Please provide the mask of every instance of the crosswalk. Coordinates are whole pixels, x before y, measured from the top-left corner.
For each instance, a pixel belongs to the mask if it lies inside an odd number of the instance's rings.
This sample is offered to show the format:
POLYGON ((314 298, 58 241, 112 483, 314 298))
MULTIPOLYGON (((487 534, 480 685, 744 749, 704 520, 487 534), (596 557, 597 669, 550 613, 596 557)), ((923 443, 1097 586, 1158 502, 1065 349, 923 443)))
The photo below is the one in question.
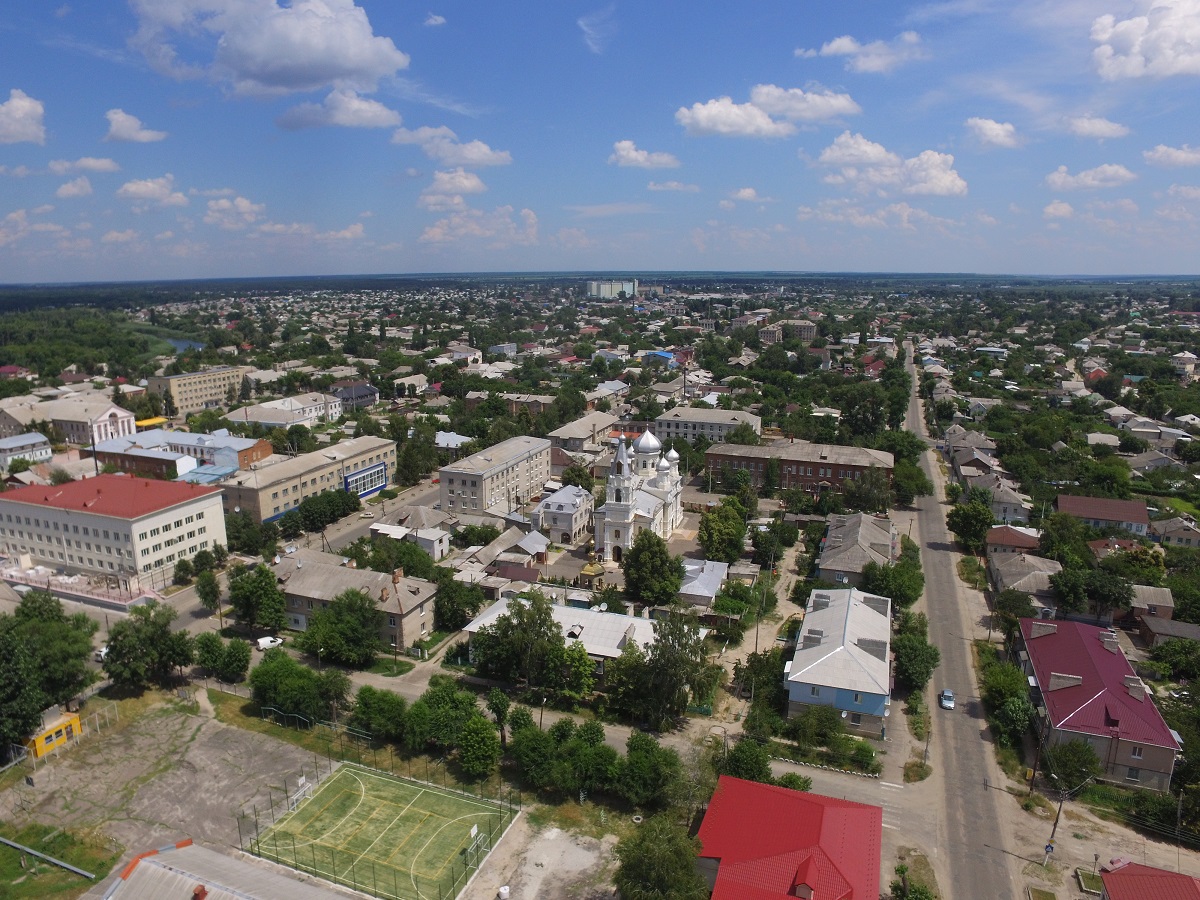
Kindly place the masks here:
POLYGON ((905 789, 905 785, 886 782, 881 780, 878 784, 881 789, 879 803, 883 810, 882 824, 884 828, 899 830, 903 827, 904 817, 901 809, 902 799, 902 793, 905 789))

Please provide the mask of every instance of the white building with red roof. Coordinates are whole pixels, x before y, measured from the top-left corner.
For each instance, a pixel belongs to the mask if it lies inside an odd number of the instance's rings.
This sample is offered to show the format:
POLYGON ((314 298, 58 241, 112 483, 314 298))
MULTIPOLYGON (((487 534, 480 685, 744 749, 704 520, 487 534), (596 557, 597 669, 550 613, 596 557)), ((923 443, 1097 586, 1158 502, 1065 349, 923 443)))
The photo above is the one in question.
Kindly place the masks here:
POLYGON ((1124 500, 1060 494, 1056 501, 1057 511, 1069 514, 1096 528, 1117 526, 1137 535, 1149 535, 1149 522, 1147 506, 1143 500, 1124 500))
POLYGON ((698 834, 701 846, 697 867, 712 888, 712 900, 781 900, 800 897, 810 900, 879 900, 882 808, 721 775, 698 834))
POLYGON ((0 493, 0 537, 6 554, 24 571, 38 567, 52 571, 114 578, 122 590, 137 591, 165 586, 172 578, 175 563, 226 541, 221 489, 193 484, 104 474, 89 479, 55 486, 29 486, 0 493))
POLYGON ((1146 685, 1135 673, 1112 630, 1076 622, 1021 619, 1020 642, 1016 648, 1019 664, 1031 679, 1032 700, 1038 712, 1043 746, 1050 747, 1077 739, 1090 745, 1100 760, 1104 780, 1167 792, 1182 742, 1164 721, 1146 685))

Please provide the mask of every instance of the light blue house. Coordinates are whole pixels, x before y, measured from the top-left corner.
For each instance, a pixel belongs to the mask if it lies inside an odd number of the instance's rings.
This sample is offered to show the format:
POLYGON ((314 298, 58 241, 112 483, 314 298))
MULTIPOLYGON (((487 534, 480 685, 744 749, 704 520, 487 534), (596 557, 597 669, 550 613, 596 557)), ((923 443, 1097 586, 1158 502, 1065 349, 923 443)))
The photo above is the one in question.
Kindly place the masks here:
POLYGON ((886 720, 890 711, 891 674, 890 653, 891 615, 889 599, 853 588, 835 590, 814 590, 810 596, 803 628, 793 659, 785 668, 785 684, 788 694, 788 716, 795 716, 809 706, 831 706, 841 711, 847 731, 873 737, 886 737, 886 720))

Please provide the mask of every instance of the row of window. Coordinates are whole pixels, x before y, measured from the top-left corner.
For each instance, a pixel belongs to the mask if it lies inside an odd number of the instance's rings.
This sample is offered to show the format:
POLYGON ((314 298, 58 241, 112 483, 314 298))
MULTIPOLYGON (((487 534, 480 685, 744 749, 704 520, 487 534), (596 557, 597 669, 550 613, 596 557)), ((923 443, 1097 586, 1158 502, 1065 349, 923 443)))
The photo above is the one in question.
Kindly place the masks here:
POLYGON ((163 533, 170 532, 173 528, 181 528, 186 524, 190 524, 196 521, 204 519, 205 515, 204 511, 200 511, 177 520, 173 523, 164 523, 163 525, 152 528, 147 532, 139 532, 139 541, 144 541, 149 537, 156 537, 163 533))

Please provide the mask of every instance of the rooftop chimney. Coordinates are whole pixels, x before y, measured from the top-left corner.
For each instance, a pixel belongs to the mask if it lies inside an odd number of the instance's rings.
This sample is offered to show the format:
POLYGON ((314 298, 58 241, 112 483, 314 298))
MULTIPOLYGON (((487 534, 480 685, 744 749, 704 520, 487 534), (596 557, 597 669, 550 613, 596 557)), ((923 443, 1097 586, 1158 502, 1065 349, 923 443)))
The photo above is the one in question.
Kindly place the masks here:
POLYGON ((817 593, 813 595, 812 609, 815 611, 828 608, 830 604, 830 596, 826 593, 817 593))
POLYGON ((1053 622, 1038 620, 1031 621, 1030 638, 1032 639, 1048 635, 1056 634, 1057 630, 1057 625, 1053 622))
POLYGON ((208 891, 204 885, 197 885, 193 890, 192 896, 193 900, 204 900, 208 895, 208 891))
POLYGON ((1064 688, 1076 686, 1082 684, 1082 676, 1052 672, 1049 683, 1045 690, 1049 692, 1064 688))
POLYGON ((1110 631, 1100 633, 1100 639, 1105 648, 1110 652, 1115 654, 1121 652, 1117 637, 1115 633, 1110 631))
POLYGON ((867 653, 883 661, 887 661, 887 653, 888 645, 886 641, 877 639, 859 638, 857 642, 858 647, 867 653))
POLYGON ((1124 677, 1123 682, 1132 698, 1140 702, 1144 701, 1147 694, 1147 688, 1144 682, 1140 678, 1135 675, 1130 675, 1124 677))
POLYGON ((802 649, 819 646, 823 640, 824 634, 822 629, 811 629, 802 636, 802 649))

